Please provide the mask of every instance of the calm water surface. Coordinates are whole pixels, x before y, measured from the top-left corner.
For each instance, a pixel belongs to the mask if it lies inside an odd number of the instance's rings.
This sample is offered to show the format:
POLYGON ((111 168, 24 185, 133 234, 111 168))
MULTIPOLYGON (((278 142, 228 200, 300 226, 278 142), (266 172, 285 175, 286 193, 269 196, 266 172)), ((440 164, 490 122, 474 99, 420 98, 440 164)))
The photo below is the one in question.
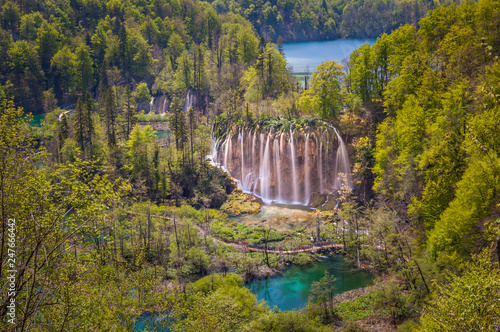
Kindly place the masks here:
POLYGON ((287 43, 283 43, 284 54, 289 65, 293 67, 292 73, 303 73, 307 72, 312 73, 318 65, 327 60, 334 60, 340 63, 344 58, 349 57, 353 50, 359 47, 366 42, 373 44, 377 41, 374 39, 337 39, 339 40, 325 41, 299 42, 287 43))
POLYGON ((317 262, 304 266, 293 265, 287 269, 280 275, 266 279, 262 278, 245 285, 248 288, 256 295, 258 300, 265 300, 268 305, 272 308, 276 305, 280 310, 284 311, 303 308, 307 305, 308 298, 312 283, 320 280, 326 271, 337 278, 335 285, 335 294, 354 289, 367 286, 371 283, 373 276, 366 271, 357 269, 352 265, 346 262, 343 256, 338 255, 330 257, 322 257, 317 262))

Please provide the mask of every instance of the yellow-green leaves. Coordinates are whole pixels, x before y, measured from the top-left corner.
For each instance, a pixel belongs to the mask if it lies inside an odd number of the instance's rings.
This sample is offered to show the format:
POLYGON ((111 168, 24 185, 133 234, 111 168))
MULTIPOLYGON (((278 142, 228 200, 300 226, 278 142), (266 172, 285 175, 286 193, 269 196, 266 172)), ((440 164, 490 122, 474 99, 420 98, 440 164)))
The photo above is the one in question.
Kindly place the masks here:
POLYGON ((449 284, 436 283, 430 303, 426 307, 421 320, 422 326, 420 331, 448 331, 452 332, 459 331, 495 331, 500 321, 500 280, 498 270, 493 268, 489 259, 489 251, 485 250, 479 255, 474 257, 473 261, 467 264, 462 276, 453 277, 449 284))
POLYGON ((343 99, 341 89, 341 81, 343 73, 342 66, 333 60, 331 61, 326 61, 319 65, 313 73, 311 80, 311 87, 303 93, 299 101, 300 107, 307 112, 318 115, 325 120, 333 120, 337 119, 343 106, 343 99))

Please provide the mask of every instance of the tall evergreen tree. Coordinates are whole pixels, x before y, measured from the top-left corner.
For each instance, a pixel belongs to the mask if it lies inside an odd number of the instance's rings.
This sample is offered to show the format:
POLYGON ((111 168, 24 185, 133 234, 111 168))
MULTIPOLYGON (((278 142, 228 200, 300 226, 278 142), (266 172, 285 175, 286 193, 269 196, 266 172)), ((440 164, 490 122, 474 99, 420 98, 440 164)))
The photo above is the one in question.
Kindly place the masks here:
POLYGON ((65 140, 69 137, 69 129, 68 120, 66 114, 63 113, 58 124, 59 128, 58 133, 58 146, 59 156, 61 153, 61 151, 64 145, 65 140))
POLYGON ((136 122, 136 117, 135 119, 136 111, 130 87, 129 83, 125 88, 124 96, 125 98, 124 104, 125 126, 125 131, 124 129, 127 140, 129 136, 132 129, 136 122))
POLYGON ((74 128, 74 138, 78 145, 81 151, 81 155, 83 156, 85 151, 85 139, 86 131, 85 116, 85 112, 83 104, 81 98, 78 98, 77 104, 75 109, 74 122, 73 124, 74 128))
POLYGON ((84 104, 85 114, 86 134, 85 136, 86 144, 88 144, 90 150, 89 153, 90 159, 92 159, 93 153, 92 149, 93 143, 94 127, 93 118, 92 116, 94 104, 93 99, 88 91, 87 91, 84 98, 85 106, 84 104))
POLYGON ((172 113, 172 114, 169 119, 169 123, 171 132, 175 134, 174 135, 176 145, 176 149, 180 148, 179 144, 180 144, 179 138, 176 134, 178 130, 179 114, 180 111, 182 113, 180 101, 178 97, 173 97, 171 103, 170 109, 172 113))
POLYGON ((104 118, 107 141, 108 146, 116 146, 116 119, 117 115, 116 108, 116 102, 115 89, 111 86, 110 86, 107 74, 107 66, 108 65, 104 64, 101 71, 100 98, 100 109, 102 114, 104 118))
POLYGON ((196 113, 192 107, 191 106, 188 110, 189 129, 190 133, 191 156, 191 165, 193 168, 194 164, 194 131, 196 128, 197 123, 196 122, 196 113))

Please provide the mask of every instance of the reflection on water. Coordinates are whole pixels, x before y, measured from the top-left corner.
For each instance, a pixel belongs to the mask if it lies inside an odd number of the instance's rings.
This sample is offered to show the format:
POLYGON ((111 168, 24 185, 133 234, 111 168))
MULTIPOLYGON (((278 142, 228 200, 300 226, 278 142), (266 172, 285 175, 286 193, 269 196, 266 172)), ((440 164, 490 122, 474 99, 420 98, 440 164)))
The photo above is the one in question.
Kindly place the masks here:
POLYGON ((335 294, 362 287, 368 286, 373 278, 371 274, 366 271, 357 269, 346 262, 344 256, 335 256, 331 257, 320 257, 318 262, 303 266, 294 265, 285 270, 282 274, 274 277, 255 280, 246 285, 257 297, 258 300, 265 300, 272 309, 276 305, 279 309, 284 311, 303 308, 307 304, 308 298, 312 283, 321 279, 326 271, 337 278, 335 285, 335 294))

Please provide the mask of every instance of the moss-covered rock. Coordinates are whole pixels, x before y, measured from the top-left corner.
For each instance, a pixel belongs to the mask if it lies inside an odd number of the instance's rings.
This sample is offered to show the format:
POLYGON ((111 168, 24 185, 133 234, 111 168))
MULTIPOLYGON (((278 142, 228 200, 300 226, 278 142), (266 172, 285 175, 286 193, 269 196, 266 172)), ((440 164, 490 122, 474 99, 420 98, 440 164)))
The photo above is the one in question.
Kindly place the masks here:
POLYGON ((232 194, 228 197, 227 201, 222 205, 221 210, 226 213, 230 216, 234 216, 242 214, 255 214, 260 212, 261 204, 257 198, 251 195, 243 193, 240 189, 235 189, 232 194))

